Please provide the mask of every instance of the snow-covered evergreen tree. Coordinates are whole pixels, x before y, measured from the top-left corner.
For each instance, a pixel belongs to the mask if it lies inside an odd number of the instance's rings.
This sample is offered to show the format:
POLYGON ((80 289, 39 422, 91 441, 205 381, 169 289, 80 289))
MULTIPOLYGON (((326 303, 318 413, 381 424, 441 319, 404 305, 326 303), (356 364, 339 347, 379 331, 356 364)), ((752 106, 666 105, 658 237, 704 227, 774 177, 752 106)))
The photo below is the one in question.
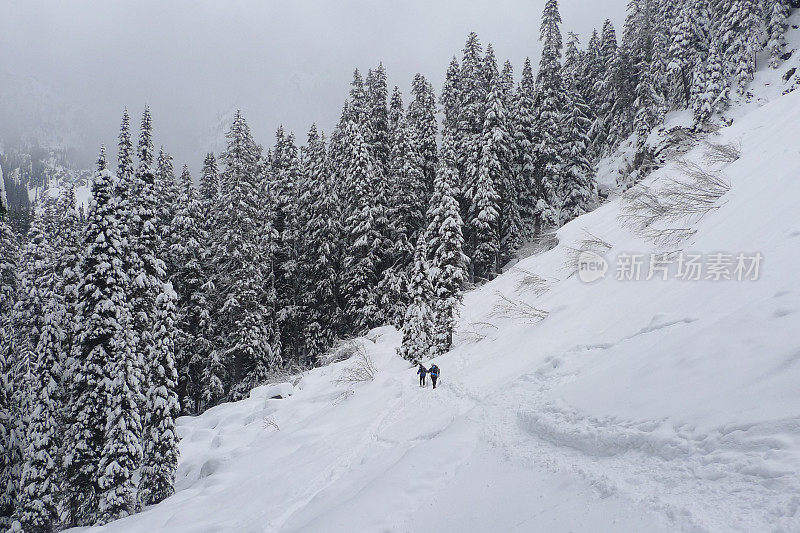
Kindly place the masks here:
POLYGON ((174 484, 178 458, 178 439, 175 427, 175 420, 179 414, 179 404, 176 390, 178 377, 174 363, 175 302, 177 297, 170 282, 166 282, 164 289, 158 296, 156 302, 154 325, 154 351, 151 355, 148 370, 147 389, 144 416, 144 426, 150 433, 144 440, 141 476, 139 483, 139 502, 143 505, 156 504, 174 493, 174 484))
POLYGON ((383 240, 377 219, 381 216, 374 200, 375 169, 368 143, 364 139, 357 124, 351 121, 347 127, 347 137, 352 140, 347 158, 348 166, 345 173, 348 190, 348 205, 344 220, 344 229, 348 248, 344 263, 344 290, 347 302, 346 308, 354 333, 361 333, 383 322, 377 288, 380 277, 380 262, 384 255, 383 240))
MULTIPOLYGON (((220 356, 219 345, 215 342, 216 338, 213 332, 214 323, 211 316, 211 305, 219 300, 214 281, 219 276, 215 269, 220 263, 213 254, 223 249, 216 241, 218 234, 217 218, 220 200, 219 178, 216 159, 213 153, 208 153, 205 157, 200 178, 199 197, 200 212, 196 221, 198 232, 205 232, 205 238, 201 243, 201 257, 204 276, 201 292, 205 294, 205 310, 200 310, 200 320, 197 326, 196 335, 198 342, 195 348, 198 381, 194 390, 195 404, 198 411, 205 407, 213 406, 224 398, 225 390, 226 370, 220 356)), ((179 376, 179 386, 183 385, 179 376)), ((200 304, 199 297, 196 301, 200 304)))
MULTIPOLYGON (((39 476, 30 469, 39 465, 28 464, 28 470, 25 480, 23 474, 27 461, 26 455, 32 431, 47 431, 40 423, 36 429, 32 427, 31 415, 36 413, 37 397, 34 391, 40 340, 49 321, 48 308, 51 304, 56 308, 52 298, 55 290, 56 278, 53 266, 54 251, 49 237, 54 229, 56 217, 56 202, 48 193, 38 199, 31 225, 20 256, 20 273, 17 297, 11 318, 14 338, 11 344, 14 348, 9 358, 8 382, 10 386, 12 423, 8 446, 11 467, 9 483, 5 490, 14 506, 13 519, 18 522, 24 520, 35 521, 39 519, 47 520, 47 516, 37 517, 29 513, 33 504, 21 491, 30 489, 38 491, 39 476)), ((48 332, 46 358, 60 353, 60 330, 48 332)), ((57 366, 52 370, 59 371, 57 366)))
POLYGON ((171 229, 179 206, 178 202, 180 190, 175 178, 173 159, 171 155, 164 151, 162 147, 159 153, 156 165, 156 177, 155 190, 157 197, 158 213, 154 222, 159 232, 161 242, 158 256, 164 263, 166 277, 172 276, 175 270, 179 268, 178 260, 172 254, 171 248, 177 242, 177 237, 173 235, 171 229))
MULTIPOLYGON (((473 276, 480 280, 489 278, 496 272, 500 248, 500 241, 498 224, 500 215, 500 197, 495 179, 503 175, 504 171, 503 167, 510 139, 504 134, 496 113, 490 112, 487 116, 481 149, 481 153, 476 180, 469 190, 468 195, 471 201, 469 223, 471 227, 473 276)), ((497 102, 499 91, 496 83, 492 91, 492 101, 497 102)))
POLYGON ((278 268, 276 272, 276 287, 278 302, 278 326, 280 330, 282 351, 284 359, 300 362, 303 357, 302 325, 305 321, 305 309, 302 303, 304 298, 299 269, 299 255, 302 241, 299 207, 299 199, 302 188, 302 179, 298 149, 292 134, 286 134, 281 126, 276 134, 276 141, 269 168, 275 216, 274 223, 275 230, 278 234, 276 260, 278 268))
POLYGON ((434 190, 427 216, 429 222, 426 230, 427 254, 431 266, 430 273, 432 287, 434 320, 432 331, 433 354, 439 354, 448 351, 452 344, 452 336, 455 329, 462 289, 467 280, 467 259, 463 252, 463 224, 453 186, 457 177, 456 153, 451 134, 445 134, 443 142, 438 172, 434 184, 434 190))
POLYGON ((63 315, 65 309, 63 296, 56 291, 57 283, 53 269, 45 277, 37 280, 46 302, 44 310, 42 328, 35 351, 35 361, 31 362, 29 416, 18 500, 15 514, 16 522, 11 531, 55 531, 59 522, 59 507, 62 481, 60 464, 61 440, 61 406, 64 399, 61 384, 62 344, 65 338, 63 315))
POLYGON ((54 232, 55 269, 58 274, 56 292, 63 297, 63 311, 60 316, 64 338, 61 344, 62 360, 62 368, 67 364, 67 359, 72 352, 74 340, 75 320, 75 311, 77 300, 77 290, 79 282, 79 269, 81 257, 81 247, 83 224, 76 206, 75 186, 65 186, 61 192, 58 201, 58 230, 54 232))
POLYGON ((181 176, 181 188, 177 204, 178 208, 171 229, 174 239, 169 253, 175 260, 176 269, 171 277, 171 282, 178 296, 176 307, 174 350, 175 365, 178 372, 178 396, 183 412, 199 412, 203 387, 201 374, 211 351, 209 320, 210 320, 209 301, 210 294, 207 254, 210 239, 203 220, 205 212, 195 189, 188 168, 184 166, 181 176))
POLYGON ((365 81, 365 87, 367 102, 367 122, 365 132, 365 138, 369 145, 375 162, 375 170, 381 176, 385 176, 388 170, 390 148, 388 114, 388 96, 385 69, 381 63, 377 68, 369 71, 365 81))
POLYGON ((691 103, 691 85, 696 58, 695 55, 696 41, 695 26, 693 18, 695 14, 695 0, 692 0, 684 3, 679 12, 678 17, 671 30, 671 43, 669 50, 670 61, 668 68, 673 84, 671 92, 676 107, 683 108, 691 103))
POLYGON ((561 223, 565 223, 590 211, 596 202, 597 196, 597 189, 594 177, 594 169, 588 154, 589 132, 591 124, 588 114, 587 106, 576 88, 573 77, 569 76, 564 80, 567 103, 562 126, 563 135, 561 147, 562 151, 563 169, 559 186, 559 196, 561 204, 561 223))
POLYGON ((537 119, 534 101, 535 97, 535 84, 530 60, 526 58, 523 69, 521 80, 517 89, 513 110, 512 131, 514 146, 514 157, 512 171, 513 179, 516 186, 520 217, 523 224, 523 236, 531 236, 535 231, 537 201, 539 196, 536 177, 536 162, 534 158, 534 147, 538 141, 537 119))
MULTIPOLYGON (((133 349, 133 339, 129 322, 126 318, 120 325, 120 331, 115 331, 105 364, 101 370, 100 382, 104 393, 105 423, 102 450, 98 466, 99 481, 98 523, 106 523, 124 517, 135 512, 136 498, 136 489, 134 478, 142 460, 142 423, 140 409, 141 387, 139 362, 133 349)), ((124 295, 123 291, 118 291, 120 297, 124 295)))
POLYGON ((728 105, 729 91, 726 81, 722 61, 716 42, 712 42, 707 60, 703 68, 697 70, 699 78, 696 82, 698 93, 694 100, 693 108, 696 125, 701 125, 707 122, 713 114, 722 110, 728 105))
MULTIPOLYGON (((157 352, 156 327, 155 320, 157 300, 164 290, 164 285, 168 278, 164 258, 167 254, 167 247, 172 241, 166 219, 171 217, 163 210, 166 203, 172 203, 171 185, 163 184, 157 168, 153 166, 152 126, 149 108, 145 108, 142 119, 138 146, 139 164, 135 177, 136 193, 131 202, 135 214, 135 232, 130 236, 131 250, 139 262, 130 264, 129 277, 132 281, 132 288, 128 295, 131 312, 134 353, 130 358, 122 358, 111 364, 119 367, 113 385, 118 391, 118 401, 125 407, 129 401, 134 401, 140 408, 145 408, 145 393, 148 389, 146 368, 154 364, 153 358, 157 352), (134 400, 129 400, 128 395, 133 396, 134 400)), ((105 490, 109 495, 109 511, 103 513, 105 518, 128 512, 124 508, 129 497, 129 481, 123 471, 118 479, 111 479, 107 481, 113 488, 105 490)), ((106 457, 121 453, 120 441, 124 441, 133 427, 117 428, 112 426, 107 430, 115 432, 111 449, 103 452, 106 457)), ((161 170, 164 182, 168 180, 174 181, 171 160, 164 155, 161 159, 161 170)), ((147 440, 153 432, 139 416, 136 437, 147 440)), ((141 460, 141 447, 136 455, 129 451, 126 460, 138 467, 141 460)), ((126 416, 133 416, 122 410, 118 423, 127 424, 126 416)))
POLYGON ((340 288, 341 264, 341 254, 338 244, 342 239, 341 216, 337 189, 333 182, 324 139, 317 131, 316 126, 311 126, 303 153, 302 161, 304 186, 300 201, 301 222, 303 241, 301 267, 301 278, 308 284, 303 304, 309 309, 305 328, 305 342, 310 357, 317 358, 333 345, 341 327, 342 316, 340 288))
MULTIPOLYGON (((473 32, 469 35, 463 51, 463 56, 458 77, 459 88, 458 113, 458 123, 455 138, 458 155, 459 174, 461 178, 459 186, 462 213, 466 214, 465 220, 471 228, 470 206, 472 202, 467 196, 467 190, 475 186, 478 178, 478 170, 480 161, 487 89, 483 72, 485 61, 477 34, 473 32)), ((471 247, 473 239, 469 238, 467 244, 471 247)))
POLYGON ((67 503, 71 524, 90 525, 100 520, 100 501, 102 497, 104 518, 108 519, 129 512, 133 501, 132 477, 141 452, 137 434, 140 429, 135 399, 122 393, 136 392, 137 381, 132 380, 133 392, 119 383, 114 388, 112 379, 124 380, 131 375, 126 373, 125 362, 132 363, 129 308, 125 299, 125 287, 130 281, 125 271, 119 219, 113 194, 115 178, 105 167, 105 158, 102 152, 92 186, 92 201, 87 218, 78 292, 76 339, 68 375, 68 389, 70 401, 64 460, 67 484, 67 503), (121 423, 132 423, 127 428, 121 423))
POLYGON ((461 97, 460 94, 460 77, 461 69, 457 58, 453 57, 447 69, 445 80, 439 102, 442 107, 444 118, 442 126, 444 130, 450 130, 454 135, 459 126, 460 104, 461 97))
POLYGON ((13 306, 16 300, 18 287, 18 257, 19 245, 8 221, 8 205, 2 169, 0 169, 0 527, 8 527, 15 508, 16 493, 14 479, 15 473, 19 466, 16 426, 17 418, 12 396, 13 388, 13 367, 15 360, 14 331, 12 321, 13 306))
POLYGON ((560 127, 565 100, 560 70, 562 39, 559 26, 561 21, 557 0, 548 0, 545 6, 541 26, 540 39, 543 43, 543 50, 537 79, 536 106, 538 113, 537 125, 539 133, 538 143, 534 147, 534 155, 537 165, 536 173, 539 192, 537 211, 537 227, 545 227, 557 224, 560 217, 559 213, 558 186, 562 164, 558 145, 562 135, 560 127))
POLYGON ((118 149, 117 182, 116 195, 119 197, 124 196, 124 192, 120 192, 120 187, 128 187, 134 174, 133 152, 133 148, 130 131, 130 118, 126 108, 123 113, 119 136, 118 149))
POLYGON ((790 13, 790 6, 788 0, 768 0, 767 4, 769 20, 768 27, 769 40, 767 45, 770 52, 770 64, 774 69, 779 66, 786 42, 785 41, 785 34, 788 27, 787 19, 790 13))
MULTIPOLYGON (((512 171, 512 163, 514 144, 506 102, 508 98, 502 75, 497 75, 492 82, 486 104, 480 172, 479 180, 486 183, 491 180, 498 199, 496 224, 497 252, 494 265, 489 270, 496 272, 514 255, 522 242, 523 232, 519 206, 518 189, 514 181, 512 171)), ((478 243, 477 249, 487 249, 482 243, 478 243)), ((475 233, 483 234, 483 230, 475 233)))
POLYGON ((758 2, 751 0, 731 0, 722 14, 719 30, 724 48, 725 57, 730 58, 727 62, 729 66, 728 72, 735 77, 739 94, 744 94, 747 86, 754 76, 756 67, 756 54, 760 47, 760 41, 763 30, 763 25, 758 2))
POLYGON ((225 165, 221 178, 221 195, 216 219, 217 233, 214 238, 216 248, 213 253, 216 292, 218 293, 216 327, 220 359, 228 369, 231 384, 230 395, 233 399, 243 398, 252 388, 266 381, 269 369, 281 363, 280 345, 275 321, 274 252, 277 233, 273 227, 272 208, 266 201, 268 190, 265 183, 261 183, 264 174, 260 168, 260 148, 253 139, 248 125, 238 110, 227 136, 227 148, 221 157, 225 165))
POLYGON ((413 271, 409 285, 409 290, 411 294, 411 302, 405 314, 402 327, 402 343, 398 351, 399 355, 409 361, 420 361, 433 356, 434 340, 434 315, 432 306, 433 298, 433 290, 428 276, 427 249, 424 234, 419 240, 416 247, 413 271))
POLYGON ((432 192, 433 182, 436 172, 438 153, 437 141, 438 129, 436 118, 436 101, 432 86, 419 72, 414 78, 412 85, 413 100, 409 103, 408 114, 408 123, 415 138, 415 142, 419 156, 419 163, 423 173, 426 190, 425 203, 432 192))

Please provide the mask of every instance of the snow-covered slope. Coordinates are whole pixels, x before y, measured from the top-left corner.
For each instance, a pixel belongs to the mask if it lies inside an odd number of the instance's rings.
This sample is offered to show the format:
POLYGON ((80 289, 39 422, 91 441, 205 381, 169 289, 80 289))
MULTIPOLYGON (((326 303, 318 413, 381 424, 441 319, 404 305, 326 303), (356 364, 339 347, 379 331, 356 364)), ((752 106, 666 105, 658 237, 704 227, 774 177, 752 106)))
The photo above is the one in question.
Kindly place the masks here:
MULTIPOLYGON (((358 357, 303 374, 297 383, 260 387, 245 401, 219 406, 198 417, 180 419, 181 453, 176 494, 161 504, 97 530, 112 532, 477 531, 800 531, 800 222, 795 211, 800 191, 800 90, 747 112, 708 141, 742 145, 739 160, 713 166, 732 186, 711 212, 690 226, 695 232, 688 240, 660 247, 637 236, 621 223, 625 203, 619 198, 561 228, 557 248, 524 260, 494 281, 467 295, 454 350, 435 361, 442 369, 442 382, 436 390, 418 388, 414 369, 394 354, 400 337, 391 327, 375 330, 359 342, 378 369, 373 381, 350 386, 336 381, 358 357), (707 268, 715 253, 762 255, 758 281, 675 280, 677 264, 671 265, 667 280, 619 281, 615 275, 623 254, 666 252, 704 253, 707 268), (611 263, 605 279, 585 284, 566 267, 588 232, 611 245, 602 255, 611 263), (549 313, 537 322, 533 309, 549 313)), ((657 187, 685 172, 675 162, 649 176, 647 183, 657 187)), ((703 145, 684 156, 707 170, 703 145)))

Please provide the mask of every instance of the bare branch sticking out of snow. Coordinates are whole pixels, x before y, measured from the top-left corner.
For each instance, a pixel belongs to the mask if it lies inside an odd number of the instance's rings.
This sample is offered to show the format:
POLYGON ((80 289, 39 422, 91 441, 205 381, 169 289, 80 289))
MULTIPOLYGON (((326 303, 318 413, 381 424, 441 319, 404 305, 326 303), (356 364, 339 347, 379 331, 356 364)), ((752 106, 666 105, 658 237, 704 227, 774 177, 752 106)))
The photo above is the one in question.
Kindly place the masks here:
POLYGON ((498 301, 490 315, 515 320, 522 320, 528 323, 533 324, 537 323, 546 318, 549 314, 548 312, 534 307, 524 302, 517 300, 513 300, 497 291, 498 301))
POLYGON ((622 225, 630 228, 643 238, 662 245, 675 245, 694 235, 695 231, 691 226, 710 212, 719 208, 719 201, 730 189, 730 184, 717 172, 707 170, 693 162, 682 160, 677 163, 683 179, 667 178, 659 189, 640 184, 623 194, 623 205, 620 221, 622 225), (682 227, 672 227, 671 223, 682 222, 682 227), (660 222, 669 222, 670 226, 661 226, 660 222))
POLYGON ((470 329, 460 332, 460 334, 465 342, 477 343, 483 340, 487 337, 489 331, 496 331, 499 329, 494 323, 483 321, 478 321, 469 324, 470 329))
POLYGON ((351 358, 363 350, 363 346, 355 339, 351 339, 340 342, 327 352, 321 356, 323 365, 327 365, 346 360, 351 358))
POLYGON ((513 269, 522 274, 522 276, 517 283, 517 291, 523 293, 530 292, 537 296, 543 294, 549 290, 552 284, 549 281, 535 273, 525 269, 517 267, 513 269))
POLYGON ((741 144, 737 142, 722 144, 707 142, 704 157, 705 162, 709 164, 713 164, 725 166, 734 162, 741 157, 741 144))
POLYGON ((354 389, 348 389, 335 396, 331 403, 333 405, 337 405, 345 401, 354 395, 354 389))
POLYGON ((262 421, 263 428, 266 429, 273 428, 277 431, 281 431, 278 425, 273 417, 264 417, 262 421))
POLYGON ((337 384, 351 384, 367 382, 373 380, 377 370, 372 360, 363 347, 359 346, 357 355, 351 358, 353 362, 341 372, 338 378, 333 381, 337 384))
POLYGON ((532 255, 545 252, 555 248, 558 244, 558 239, 555 231, 548 231, 546 232, 538 233, 524 246, 525 254, 528 255, 532 255))
POLYGON ((573 275, 577 271, 580 258, 583 253, 590 252, 601 255, 611 249, 612 245, 603 239, 584 229, 584 235, 582 239, 578 241, 577 246, 566 246, 567 256, 563 266, 565 271, 567 271, 569 276, 573 275))

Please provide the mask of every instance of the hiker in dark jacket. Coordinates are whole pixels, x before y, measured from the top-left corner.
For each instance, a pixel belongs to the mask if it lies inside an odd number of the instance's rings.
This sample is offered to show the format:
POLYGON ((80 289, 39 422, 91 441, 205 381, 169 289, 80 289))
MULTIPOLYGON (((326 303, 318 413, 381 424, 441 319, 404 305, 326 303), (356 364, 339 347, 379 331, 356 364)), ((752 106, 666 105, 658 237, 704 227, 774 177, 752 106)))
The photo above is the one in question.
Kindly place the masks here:
POLYGON ((419 367, 417 373, 419 376, 420 381, 420 385, 421 387, 425 387, 426 383, 426 375, 428 371, 425 366, 421 363, 419 363, 419 367))
POLYGON ((435 364, 433 364, 428 371, 430 374, 434 390, 436 387, 437 380, 440 374, 440 372, 439 367, 435 364))

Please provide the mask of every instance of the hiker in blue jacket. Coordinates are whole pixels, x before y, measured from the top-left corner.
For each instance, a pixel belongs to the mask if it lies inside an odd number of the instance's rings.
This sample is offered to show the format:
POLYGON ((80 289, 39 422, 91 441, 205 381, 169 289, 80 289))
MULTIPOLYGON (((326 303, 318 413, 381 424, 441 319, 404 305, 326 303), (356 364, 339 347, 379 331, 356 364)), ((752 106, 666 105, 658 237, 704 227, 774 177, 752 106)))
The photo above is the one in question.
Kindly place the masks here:
POLYGON ((426 375, 428 371, 428 369, 421 363, 419 363, 419 367, 417 373, 419 376, 420 381, 420 385, 421 387, 425 387, 426 383, 426 375))
POLYGON ((440 372, 439 367, 435 364, 433 364, 428 371, 430 374, 434 390, 436 387, 437 380, 440 374, 440 372))

